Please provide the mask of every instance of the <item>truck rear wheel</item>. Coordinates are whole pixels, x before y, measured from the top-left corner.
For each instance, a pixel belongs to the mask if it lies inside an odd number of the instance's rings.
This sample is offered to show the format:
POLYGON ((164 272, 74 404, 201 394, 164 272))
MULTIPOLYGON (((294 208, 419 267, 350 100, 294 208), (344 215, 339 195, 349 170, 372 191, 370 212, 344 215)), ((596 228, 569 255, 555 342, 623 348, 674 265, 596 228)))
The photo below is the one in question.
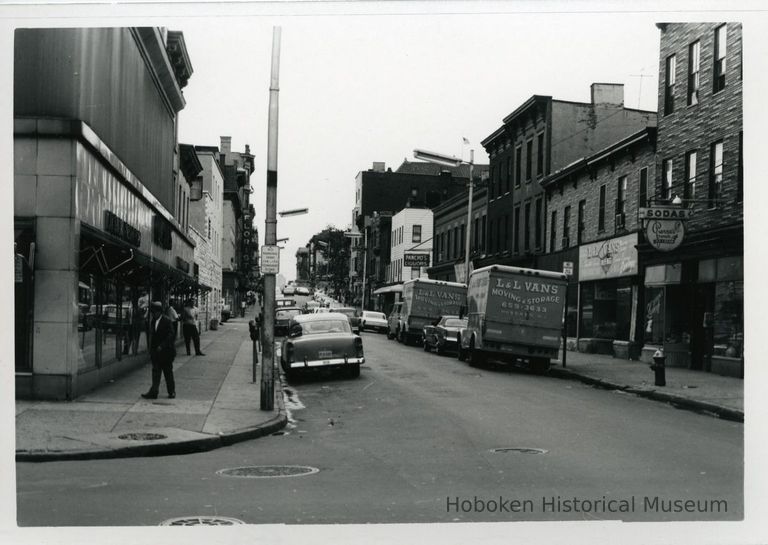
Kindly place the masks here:
POLYGON ((474 342, 474 338, 470 339, 470 344, 467 356, 468 362, 471 367, 477 367, 485 362, 485 357, 482 351, 475 349, 474 342))

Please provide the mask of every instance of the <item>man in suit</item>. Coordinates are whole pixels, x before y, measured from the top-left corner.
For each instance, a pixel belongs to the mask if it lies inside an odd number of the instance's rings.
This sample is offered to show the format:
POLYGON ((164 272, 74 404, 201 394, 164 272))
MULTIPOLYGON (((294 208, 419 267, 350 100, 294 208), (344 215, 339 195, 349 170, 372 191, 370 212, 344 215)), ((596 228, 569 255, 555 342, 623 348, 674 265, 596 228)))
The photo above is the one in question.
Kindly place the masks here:
POLYGON ((146 399, 156 399, 158 396, 161 374, 165 377, 166 386, 169 398, 175 398, 175 384, 172 366, 176 354, 174 342, 175 338, 172 321, 163 313, 163 306, 161 302, 155 301, 150 305, 151 315, 149 322, 150 338, 150 354, 152 365, 152 385, 149 391, 140 395, 146 399))

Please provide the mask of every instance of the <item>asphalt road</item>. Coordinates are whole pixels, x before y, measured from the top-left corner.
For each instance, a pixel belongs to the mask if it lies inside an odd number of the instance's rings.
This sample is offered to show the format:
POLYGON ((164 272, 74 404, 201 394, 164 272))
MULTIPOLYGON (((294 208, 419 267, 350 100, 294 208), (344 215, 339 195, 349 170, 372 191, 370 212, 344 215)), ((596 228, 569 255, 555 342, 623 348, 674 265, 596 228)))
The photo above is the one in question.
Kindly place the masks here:
POLYGON ((17 464, 17 505, 19 526, 157 525, 169 519, 199 516, 235 518, 246 523, 362 523, 613 519, 653 521, 684 520, 740 520, 743 512, 743 425, 680 410, 658 402, 594 388, 579 383, 502 368, 474 369, 454 358, 425 353, 418 347, 405 347, 379 334, 363 333, 367 362, 358 380, 322 375, 286 387, 292 422, 283 433, 200 454, 136 459, 17 464), (319 471, 296 477, 248 478, 218 475, 221 469, 274 465, 308 466, 319 471))

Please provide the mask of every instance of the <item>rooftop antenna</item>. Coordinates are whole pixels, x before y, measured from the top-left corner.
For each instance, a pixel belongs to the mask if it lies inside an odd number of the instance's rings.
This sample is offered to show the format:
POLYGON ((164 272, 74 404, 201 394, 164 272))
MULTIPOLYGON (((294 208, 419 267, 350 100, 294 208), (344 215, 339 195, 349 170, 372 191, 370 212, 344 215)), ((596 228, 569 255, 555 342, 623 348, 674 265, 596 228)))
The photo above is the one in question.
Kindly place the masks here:
POLYGON ((640 109, 641 103, 643 78, 650 78, 653 76, 651 75, 647 75, 642 73, 644 69, 645 68, 641 68, 641 73, 639 74, 631 74, 630 77, 635 77, 640 78, 638 97, 638 104, 637 108, 640 109))

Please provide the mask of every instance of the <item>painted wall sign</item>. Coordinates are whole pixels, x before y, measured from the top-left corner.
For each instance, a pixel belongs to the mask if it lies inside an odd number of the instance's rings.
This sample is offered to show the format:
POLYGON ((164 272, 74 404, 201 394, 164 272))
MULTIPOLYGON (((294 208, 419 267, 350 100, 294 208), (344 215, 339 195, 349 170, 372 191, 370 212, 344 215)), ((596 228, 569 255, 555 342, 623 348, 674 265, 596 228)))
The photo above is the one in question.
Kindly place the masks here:
POLYGON ((645 227, 646 237, 651 246, 658 250, 667 252, 676 249, 682 243, 684 236, 684 225, 682 221, 678 219, 655 219, 653 220, 648 220, 645 227))
POLYGON ((579 250, 579 281, 586 281, 629 276, 638 274, 638 255, 637 250, 638 236, 637 232, 620 237, 581 246, 579 250))
POLYGON ((104 230, 122 240, 136 247, 139 247, 141 243, 141 232, 108 210, 104 210, 104 230))

